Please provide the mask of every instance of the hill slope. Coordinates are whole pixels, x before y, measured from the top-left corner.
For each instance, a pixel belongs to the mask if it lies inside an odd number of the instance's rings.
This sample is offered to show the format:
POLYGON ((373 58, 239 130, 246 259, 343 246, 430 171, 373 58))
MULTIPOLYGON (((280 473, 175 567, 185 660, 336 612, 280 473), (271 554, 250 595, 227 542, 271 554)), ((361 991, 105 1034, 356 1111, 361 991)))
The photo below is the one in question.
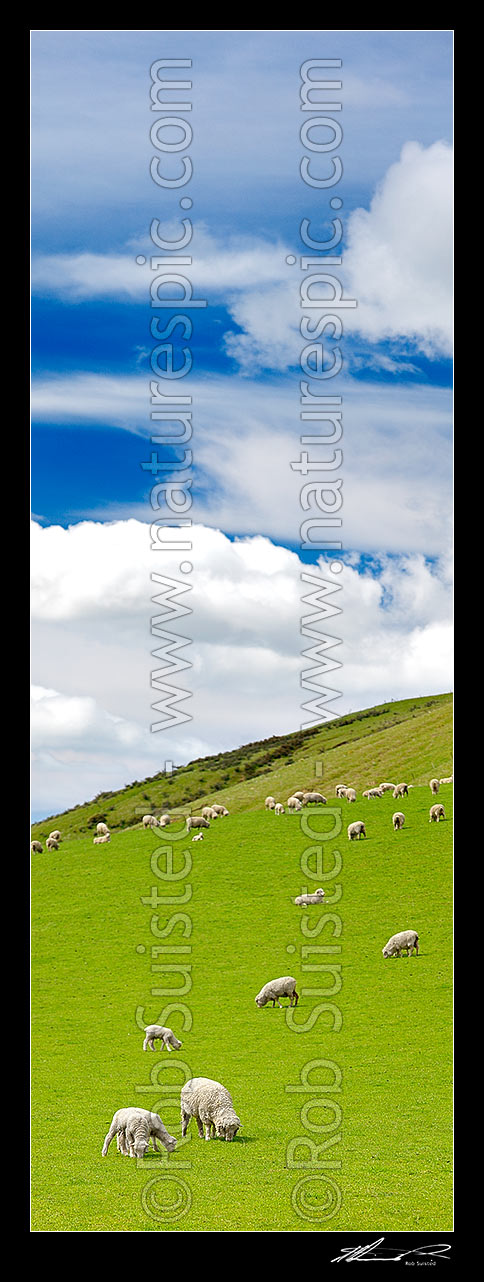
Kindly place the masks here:
POLYGON ((343 781, 361 790, 395 775, 415 784, 427 782, 432 775, 447 776, 452 772, 452 695, 443 694, 394 702, 348 715, 310 729, 249 744, 234 750, 198 760, 176 769, 170 778, 161 773, 143 781, 136 781, 122 790, 102 793, 89 802, 39 822, 32 826, 32 836, 42 840, 53 829, 59 827, 65 837, 81 836, 90 833, 98 821, 104 820, 111 830, 136 826, 145 812, 193 812, 216 798, 234 812, 252 809, 270 792, 284 800, 295 789, 316 785, 331 792, 337 782, 343 781))
MULTIPOLYGON (((72 837, 66 836, 67 816, 60 817, 64 838, 59 851, 34 857, 32 869, 32 1195, 34 1232, 260 1231, 265 1232, 450 1230, 452 1226, 451 1167, 452 1143, 452 785, 439 789, 448 821, 429 825, 430 776, 450 774, 451 699, 442 697, 390 705, 332 723, 304 737, 293 736, 287 757, 278 741, 248 746, 248 762, 279 749, 260 775, 228 783, 217 795, 227 800, 231 815, 212 824, 202 843, 193 846, 176 826, 164 833, 112 826, 111 844, 94 847, 91 831, 79 833, 91 808, 71 812, 72 837), (199 1142, 193 1122, 186 1141, 180 1141, 180 1087, 191 1075, 221 1080, 230 1090, 243 1127, 233 1144, 199 1142), (114 1111, 135 1104, 160 1113, 178 1147, 134 1162, 111 1149, 104 1159, 100 1150, 114 1111), (278 818, 261 805, 268 790, 284 799, 297 784, 320 780, 320 764, 329 805, 278 818), (407 817, 403 831, 392 831, 392 793, 375 802, 361 798, 361 787, 394 776, 416 785, 400 805, 407 817), (257 1008, 253 998, 267 979, 290 972, 301 996, 297 1009, 257 1008), (154 1021, 171 1026, 184 1045, 178 1053, 142 1053, 144 1024, 154 1021), (383 961, 381 950, 392 933, 409 927, 420 933, 419 956, 383 961), (324 905, 300 911, 293 896, 320 885, 325 889, 324 905), (339 778, 358 787, 358 803, 336 802, 333 785, 339 778), (366 821, 367 841, 348 842, 345 827, 357 818, 366 821), (171 876, 163 860, 174 850, 171 876)), ((241 765, 244 750, 213 760, 211 783, 241 765)), ((190 773, 198 807, 204 762, 182 771, 188 791, 190 773)), ((124 818, 133 813, 130 789, 110 799, 124 818)))

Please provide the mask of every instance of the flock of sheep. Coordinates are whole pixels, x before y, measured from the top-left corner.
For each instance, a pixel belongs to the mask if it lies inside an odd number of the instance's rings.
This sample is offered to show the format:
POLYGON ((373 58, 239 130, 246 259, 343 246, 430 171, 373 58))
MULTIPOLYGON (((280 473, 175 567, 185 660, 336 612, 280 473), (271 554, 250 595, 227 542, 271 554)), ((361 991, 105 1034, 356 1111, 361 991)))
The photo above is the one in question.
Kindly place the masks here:
MULTIPOLYGON (((208 1140, 214 1137, 230 1142, 234 1139, 242 1124, 234 1109, 231 1094, 220 1082, 203 1077, 189 1079, 181 1091, 181 1135, 185 1138, 191 1118, 195 1118, 200 1138, 208 1140)), ((158 1152, 157 1139, 169 1153, 176 1149, 177 1139, 170 1135, 159 1115, 139 1107, 121 1108, 115 1113, 103 1144, 102 1155, 106 1156, 112 1140, 116 1137, 118 1151, 123 1155, 143 1158, 151 1141, 158 1152)), ((259 1009, 270 1003, 281 1008, 280 997, 288 997, 290 1006, 297 1005, 299 997, 294 976, 283 976, 266 983, 254 999, 259 1009)), ((419 953, 419 936, 415 930, 408 929, 392 936, 382 950, 383 958, 419 953)), ((179 1050, 182 1044, 171 1028, 158 1025, 147 1025, 142 1049, 155 1051, 155 1041, 160 1041, 160 1050, 179 1050)), ((187 834, 193 829, 197 830, 191 841, 203 840, 203 829, 209 828, 212 821, 230 815, 225 806, 216 804, 204 807, 200 816, 188 816, 186 820, 187 834)), ((285 803, 289 812, 299 812, 307 805, 327 803, 327 799, 318 791, 295 791, 285 803)), ((384 783, 363 791, 363 798, 370 800, 382 797, 391 790, 394 800, 406 796, 413 785, 384 783)), ((293 902, 301 908, 323 903, 325 891, 320 887, 315 892, 298 895, 293 902)), ((143 829, 164 828, 172 822, 169 813, 158 817, 146 814, 141 821, 143 829)), ((339 783, 335 789, 337 797, 355 804, 357 797, 356 789, 339 783)), ((360 820, 351 823, 346 830, 350 841, 366 836, 365 823, 360 820)), ((108 843, 111 835, 106 823, 97 823, 93 844, 108 843)), ((429 822, 438 822, 445 817, 444 805, 434 802, 429 811, 429 822)), ((264 807, 278 816, 285 814, 285 806, 268 795, 264 807)), ((58 850, 61 839, 60 830, 54 830, 45 841, 47 850, 58 850)), ((436 796, 441 785, 454 782, 452 777, 429 780, 431 795, 436 796)), ((391 818, 394 831, 400 830, 405 825, 405 815, 398 810, 391 818)), ((40 841, 32 841, 32 853, 43 853, 40 841)))

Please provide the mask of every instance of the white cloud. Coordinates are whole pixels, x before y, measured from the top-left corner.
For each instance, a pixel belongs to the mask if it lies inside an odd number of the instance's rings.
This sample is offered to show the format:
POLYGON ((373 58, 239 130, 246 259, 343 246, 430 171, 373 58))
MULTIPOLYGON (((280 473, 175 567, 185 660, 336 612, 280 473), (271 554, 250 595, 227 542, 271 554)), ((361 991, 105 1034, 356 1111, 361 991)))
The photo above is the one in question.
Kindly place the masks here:
MULTIPOLYGON (((406 344, 430 357, 452 353, 452 191, 453 151, 447 143, 438 141, 426 148, 417 142, 406 142, 398 161, 391 165, 376 190, 369 209, 358 208, 349 215, 346 227, 347 247, 343 254, 343 266, 335 272, 343 280, 346 297, 357 299, 358 307, 344 312, 344 332, 357 334, 373 344, 387 339, 406 344)), ((286 256, 294 247, 250 237, 216 238, 202 225, 198 227, 187 253, 194 258, 188 273, 197 297, 212 293, 222 300, 242 333, 229 330, 224 336, 225 348, 244 370, 253 371, 257 366, 274 370, 297 364, 301 353, 299 281, 296 268, 286 265, 286 256)), ((147 299, 152 275, 148 266, 136 266, 136 253, 150 253, 148 241, 134 241, 130 254, 100 254, 46 255, 33 260, 33 289, 78 299, 102 297, 147 299)))
MULTIPOLYGON (((438 556, 446 541, 451 498, 451 395, 448 390, 422 386, 400 387, 396 396, 393 386, 341 379, 338 390, 343 397, 343 537, 346 548, 393 551, 416 549, 438 556)), ((290 466, 300 458, 299 385, 293 377, 263 383, 240 377, 215 377, 190 380, 189 390, 193 400, 194 519, 234 533, 264 533, 282 542, 299 543, 301 475, 290 466)), ((39 421, 68 423, 75 422, 94 427, 104 423, 147 436, 151 430, 148 375, 112 379, 87 373, 41 380, 33 388, 33 410, 39 421)), ((148 496, 144 506, 91 508, 88 513, 105 520, 132 514, 149 521, 151 514, 148 496)), ((140 462, 148 447, 140 442, 140 462)))
MULTIPOLYGON (((90 298, 114 298, 145 302, 149 297, 150 286, 156 274, 149 265, 150 255, 162 257, 149 238, 138 238, 130 243, 129 252, 107 254, 84 252, 72 254, 52 254, 35 256, 32 267, 32 283, 34 291, 49 295, 65 296, 77 301, 90 298), (138 265, 136 259, 141 256, 149 261, 138 265)), ((269 284, 287 276, 285 256, 290 251, 280 242, 263 241, 259 238, 239 235, 226 239, 224 243, 214 238, 202 223, 196 225, 192 240, 181 256, 192 258, 192 264, 181 272, 186 274, 192 284, 195 297, 200 297, 200 290, 224 295, 229 290, 246 290, 252 286, 269 284)), ((181 224, 161 223, 161 234, 168 240, 178 240, 182 233, 181 224)))
MULTIPOLYGON (((190 639, 191 644, 180 652, 193 666, 171 678, 172 685, 190 692, 191 698, 180 704, 194 719, 177 728, 151 733, 152 704, 159 696, 151 689, 151 671, 161 663, 150 654, 159 642, 150 635, 150 617, 160 609, 151 605, 153 569, 183 584, 179 554, 151 552, 147 526, 137 521, 104 525, 87 522, 67 529, 33 527, 33 677, 36 687, 34 709, 34 812, 48 813, 158 771, 166 759, 180 762, 256 739, 297 729, 309 716, 300 709, 313 693, 300 690, 300 671, 309 664, 300 654, 311 642, 300 637, 301 618, 311 609, 300 600, 309 589, 301 580, 302 566, 296 554, 261 537, 232 541, 219 531, 196 526, 192 533, 193 590, 180 598, 194 611, 166 629, 190 639)), ((432 566, 421 555, 382 559, 373 575, 354 560, 339 575, 343 590, 331 598, 343 611, 321 627, 343 643, 329 653, 344 665, 326 676, 325 684, 343 695, 328 706, 337 714, 388 699, 442 691, 451 685, 450 578, 447 560, 432 566)))
POLYGON ((425 148, 416 142, 408 142, 403 149, 399 161, 389 168, 372 201, 369 210, 357 209, 350 216, 348 227, 348 249, 344 256, 344 268, 348 291, 359 303, 352 324, 370 339, 406 337, 430 356, 437 353, 452 354, 452 187, 453 157, 452 148, 442 141, 425 148))

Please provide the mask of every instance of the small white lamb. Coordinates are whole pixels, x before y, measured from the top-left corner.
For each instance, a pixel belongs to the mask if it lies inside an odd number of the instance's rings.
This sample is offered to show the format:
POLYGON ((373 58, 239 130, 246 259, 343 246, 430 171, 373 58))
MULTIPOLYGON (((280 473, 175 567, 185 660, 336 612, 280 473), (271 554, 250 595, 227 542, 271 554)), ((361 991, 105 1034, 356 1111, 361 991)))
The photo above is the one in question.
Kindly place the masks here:
POLYGON ((160 1052, 165 1048, 170 1052, 172 1048, 179 1051, 183 1043, 178 1039, 170 1028, 154 1024, 145 1027, 145 1039, 143 1045, 143 1051, 146 1051, 148 1047, 155 1052, 154 1040, 161 1040, 160 1052))

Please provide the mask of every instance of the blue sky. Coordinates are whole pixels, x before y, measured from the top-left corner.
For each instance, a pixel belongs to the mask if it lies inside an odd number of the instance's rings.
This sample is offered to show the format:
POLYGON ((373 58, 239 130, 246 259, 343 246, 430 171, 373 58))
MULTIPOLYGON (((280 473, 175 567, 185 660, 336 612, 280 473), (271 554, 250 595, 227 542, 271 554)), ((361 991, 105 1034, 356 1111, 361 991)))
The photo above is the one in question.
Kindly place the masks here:
MULTIPOLYGON (((310 57, 341 57, 342 113, 343 276, 359 305, 344 327, 342 385, 345 404, 344 477, 344 550, 355 594, 353 622, 347 618, 347 685, 340 711, 390 697, 392 657, 398 644, 415 648, 429 628, 429 650, 394 688, 395 695, 431 681, 431 632, 448 621, 449 508, 451 501, 451 246, 452 35, 444 31, 42 32, 32 36, 32 285, 32 505, 34 518, 44 532, 41 578, 54 586, 66 545, 60 534, 83 522, 107 546, 110 522, 119 522, 119 539, 151 519, 148 478, 140 463, 149 456, 149 280, 134 258, 149 249, 149 226, 155 216, 169 228, 180 215, 177 193, 158 190, 150 176, 149 66, 158 57, 191 57, 191 81, 194 175, 190 183, 194 292, 209 304, 194 314, 190 387, 194 400, 194 517, 216 559, 233 540, 265 538, 267 554, 298 559, 298 479, 289 468, 299 449, 298 364, 301 345, 296 275, 284 258, 300 250, 299 223, 307 216, 315 227, 329 227, 327 199, 300 179, 299 66, 310 57), (372 609, 371 580, 378 592, 368 630, 373 650, 383 612, 392 638, 379 667, 387 673, 380 688, 374 667, 352 657, 361 602, 372 609), (403 607, 409 574, 415 590, 411 606, 403 607), (218 531, 227 544, 215 545, 209 531, 218 531)), ((66 700, 61 729, 38 747, 39 809, 86 790, 113 777, 107 760, 69 742, 70 699, 92 698, 103 714, 144 730, 149 714, 124 705, 127 655, 117 654, 118 686, 107 696, 88 656, 83 677, 59 661, 59 691, 50 658, 65 651, 66 627, 84 617, 80 602, 55 610, 48 593, 40 608, 33 682, 66 700), (68 760, 78 761, 73 781, 68 760)), ((184 756, 296 726, 295 704, 285 720, 275 714, 276 696, 252 728, 238 715, 232 678, 232 737, 223 719, 200 710, 192 741, 175 740, 170 749, 184 756)), ((121 751, 119 770, 141 777, 141 764, 121 751)), ((437 662, 434 688, 448 686, 446 660, 437 662)), ((93 631, 86 654, 100 657, 104 642, 93 631)), ((199 659, 207 690, 209 658, 199 659)), ((249 644, 260 645, 259 624, 249 644)))

